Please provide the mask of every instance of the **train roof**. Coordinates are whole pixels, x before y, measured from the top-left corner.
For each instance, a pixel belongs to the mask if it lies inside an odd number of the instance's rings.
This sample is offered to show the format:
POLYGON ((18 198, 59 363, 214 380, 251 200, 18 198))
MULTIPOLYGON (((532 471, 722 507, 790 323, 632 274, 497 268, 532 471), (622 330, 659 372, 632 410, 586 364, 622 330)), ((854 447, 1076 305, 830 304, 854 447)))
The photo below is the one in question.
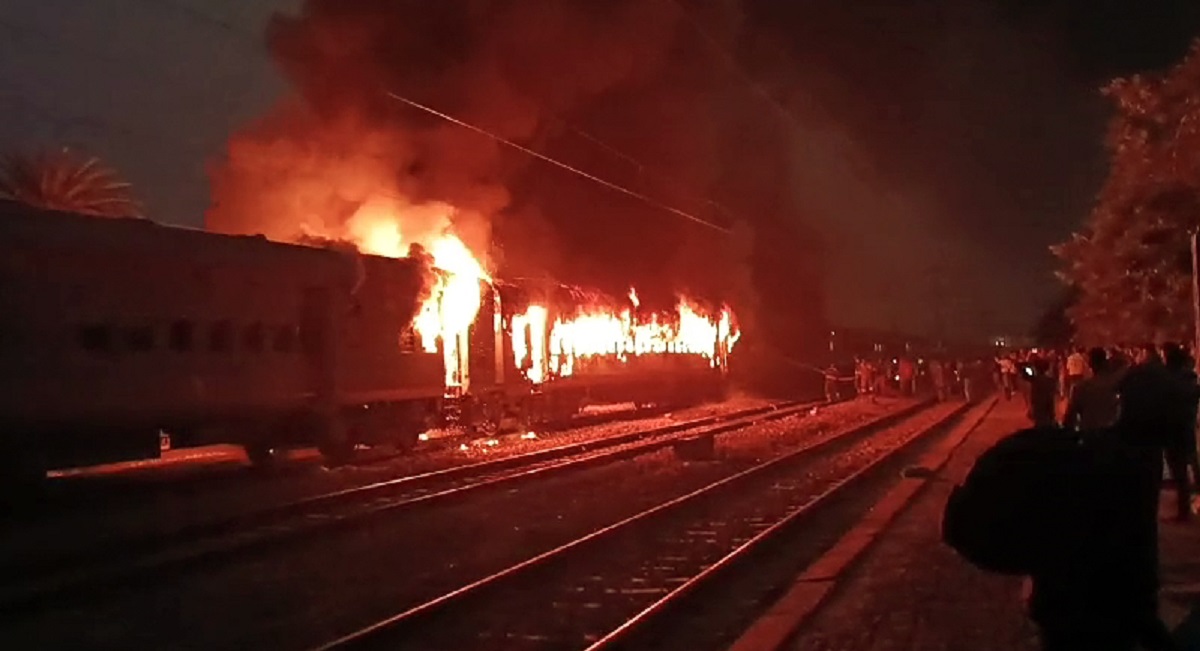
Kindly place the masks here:
POLYGON ((189 227, 165 225, 141 218, 111 218, 40 209, 9 200, 0 200, 0 245, 7 246, 22 242, 31 247, 51 243, 68 247, 126 250, 132 251, 149 249, 173 255, 213 258, 217 261, 252 264, 287 258, 306 260, 318 264, 322 261, 335 263, 355 254, 406 264, 417 264, 412 260, 386 258, 360 253, 349 248, 325 247, 273 241, 262 235, 236 235, 222 234, 189 227))

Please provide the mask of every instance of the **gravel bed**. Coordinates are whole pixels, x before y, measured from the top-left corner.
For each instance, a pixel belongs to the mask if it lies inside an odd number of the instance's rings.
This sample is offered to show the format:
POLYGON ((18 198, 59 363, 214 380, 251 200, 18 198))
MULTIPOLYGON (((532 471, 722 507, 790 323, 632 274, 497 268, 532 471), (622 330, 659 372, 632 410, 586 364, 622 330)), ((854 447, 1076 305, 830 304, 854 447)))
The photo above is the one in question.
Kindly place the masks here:
POLYGON ((808 417, 794 417, 718 436, 718 459, 706 462, 680 462, 669 450, 532 483, 510 490, 480 494, 460 503, 400 515, 370 528, 319 538, 272 555, 207 572, 173 577, 149 589, 109 594, 101 603, 87 603, 57 612, 44 612, 11 619, 0 633, 0 646, 51 648, 162 648, 185 649, 244 648, 305 648, 333 638, 641 510, 748 467, 812 437, 828 436, 912 403, 886 400, 874 405, 864 401, 832 406, 808 417))
POLYGON ((170 531, 186 524, 223 518, 341 489, 498 458, 503 458, 549 448, 768 405, 772 401, 741 395, 723 402, 701 405, 650 417, 622 420, 554 432, 530 439, 525 432, 475 440, 455 447, 437 447, 377 463, 352 466, 328 470, 312 465, 275 477, 243 473, 200 484, 185 481, 176 486, 160 481, 155 485, 147 485, 145 491, 118 502, 97 504, 90 508, 15 523, 0 534, 0 566, 22 563, 22 559, 58 554, 86 545, 88 541, 120 539, 156 531, 170 531))
POLYGON ((819 457, 796 460, 751 477, 739 485, 691 503, 660 518, 629 527, 528 577, 524 577, 461 609, 455 609, 409 639, 383 640, 378 648, 415 648, 446 651, 501 648, 516 651, 546 651, 586 647, 739 546, 795 509, 878 458, 912 440, 915 435, 948 415, 958 405, 941 405, 914 418, 882 430, 865 439, 835 443, 819 457))

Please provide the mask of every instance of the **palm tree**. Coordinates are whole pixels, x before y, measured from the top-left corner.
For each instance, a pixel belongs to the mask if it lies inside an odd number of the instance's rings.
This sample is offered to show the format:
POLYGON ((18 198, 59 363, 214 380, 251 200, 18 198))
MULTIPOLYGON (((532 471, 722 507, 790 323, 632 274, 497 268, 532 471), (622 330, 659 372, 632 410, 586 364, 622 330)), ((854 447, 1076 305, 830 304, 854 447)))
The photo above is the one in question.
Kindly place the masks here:
POLYGON ((142 217, 140 206, 132 196, 130 184, 121 179, 115 171, 102 164, 97 158, 79 155, 66 148, 32 154, 12 154, 0 159, 0 199, 9 199, 38 208, 107 217, 142 217))

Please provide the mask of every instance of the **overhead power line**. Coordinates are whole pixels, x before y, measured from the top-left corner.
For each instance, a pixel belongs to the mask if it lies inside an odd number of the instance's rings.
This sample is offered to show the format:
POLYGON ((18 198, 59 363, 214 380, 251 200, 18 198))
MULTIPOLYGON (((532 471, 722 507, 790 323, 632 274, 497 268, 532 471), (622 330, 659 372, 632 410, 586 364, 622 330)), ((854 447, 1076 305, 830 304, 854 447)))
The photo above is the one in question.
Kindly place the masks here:
MULTIPOLYGON (((564 123, 569 130, 574 133, 604 150, 634 166, 642 174, 649 173, 657 177, 678 190, 690 195, 684 184, 664 173, 651 167, 632 155, 571 124, 564 123)), ((721 203, 704 196, 693 198, 713 208, 725 216, 734 219, 745 221, 745 219, 721 203)))
POLYGON ((730 229, 706 220, 691 213, 663 203, 644 194, 607 180, 530 148, 490 131, 390 91, 386 91, 387 96, 395 100, 477 133, 509 147, 615 191, 637 199, 647 204, 698 224, 728 234, 730 229))

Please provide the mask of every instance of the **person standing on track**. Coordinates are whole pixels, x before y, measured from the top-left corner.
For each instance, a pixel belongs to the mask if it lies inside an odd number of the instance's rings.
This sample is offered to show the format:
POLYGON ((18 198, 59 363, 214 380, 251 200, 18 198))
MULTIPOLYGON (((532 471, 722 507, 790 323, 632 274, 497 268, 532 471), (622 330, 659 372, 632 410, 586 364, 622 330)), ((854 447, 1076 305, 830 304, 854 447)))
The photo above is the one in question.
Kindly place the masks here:
POLYGON ((824 371, 824 389, 827 403, 831 404, 838 401, 839 397, 838 384, 838 370, 835 364, 831 363, 824 371))
POLYGON ((947 380, 946 376, 947 372, 946 366, 937 358, 930 360, 928 368, 932 385, 935 391, 936 398, 938 402, 944 402, 947 398, 947 380))
POLYGON ((898 374, 901 393, 907 397, 911 397, 915 395, 916 390, 915 386, 916 378, 916 365, 909 357, 902 357, 899 361, 898 374))

